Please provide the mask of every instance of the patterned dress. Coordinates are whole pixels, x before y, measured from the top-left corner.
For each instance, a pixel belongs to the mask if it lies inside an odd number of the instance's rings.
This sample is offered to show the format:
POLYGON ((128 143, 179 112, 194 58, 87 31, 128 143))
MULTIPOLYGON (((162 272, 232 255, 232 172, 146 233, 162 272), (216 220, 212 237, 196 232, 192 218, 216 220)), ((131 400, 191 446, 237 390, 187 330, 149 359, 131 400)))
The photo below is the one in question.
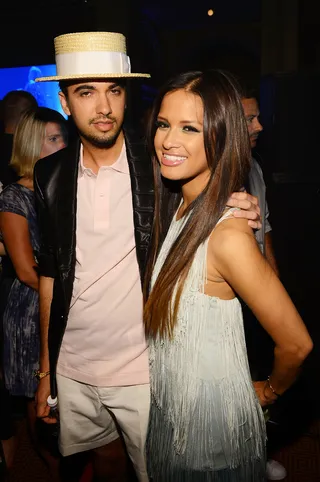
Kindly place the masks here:
MULTIPOLYGON (((2 300, 3 306, 3 337, 4 341, 3 360, 3 367, 6 386, 11 395, 33 397, 38 384, 32 372, 39 367, 39 314, 38 293, 33 289, 25 284, 21 283, 13 273, 13 278, 10 282, 10 287, 6 296, 6 300, 2 300)), ((37 224, 34 197, 33 191, 19 184, 14 183, 6 187, 0 194, 0 211, 14 213, 25 217, 28 222, 31 244, 35 254, 39 249, 39 236, 37 224)), ((5 290, 8 280, 5 273, 0 288, 5 290)))
MULTIPOLYGON (((238 299, 224 300, 206 295, 204 289, 206 279, 208 239, 198 248, 186 281, 182 295, 173 339, 150 339, 151 410, 146 448, 147 452, 148 474, 152 482, 260 482, 265 480, 265 423, 262 410, 252 385, 247 358, 241 307, 238 299)), ((185 222, 184 218, 177 221, 174 217, 158 258, 153 275, 152 285, 156 279, 172 245, 179 234, 185 222)))

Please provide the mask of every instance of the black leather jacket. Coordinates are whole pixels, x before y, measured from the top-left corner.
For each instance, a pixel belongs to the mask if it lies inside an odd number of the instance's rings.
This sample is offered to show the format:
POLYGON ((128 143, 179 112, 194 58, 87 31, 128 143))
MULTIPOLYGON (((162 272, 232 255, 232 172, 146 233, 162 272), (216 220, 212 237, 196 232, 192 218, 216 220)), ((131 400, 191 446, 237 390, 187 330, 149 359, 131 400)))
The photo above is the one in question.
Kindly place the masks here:
MULTIPOLYGON (((34 183, 36 202, 41 238, 41 247, 38 261, 40 275, 54 278, 53 298, 51 308, 48 338, 51 379, 51 395, 56 397, 56 367, 61 344, 66 327, 72 294, 75 271, 76 253, 76 211, 77 187, 80 141, 78 140, 66 148, 37 162, 34 171, 34 183)), ((143 141, 125 132, 125 140, 132 187, 133 211, 137 258, 141 279, 143 281, 151 233, 154 209, 154 195, 152 165, 143 141)))

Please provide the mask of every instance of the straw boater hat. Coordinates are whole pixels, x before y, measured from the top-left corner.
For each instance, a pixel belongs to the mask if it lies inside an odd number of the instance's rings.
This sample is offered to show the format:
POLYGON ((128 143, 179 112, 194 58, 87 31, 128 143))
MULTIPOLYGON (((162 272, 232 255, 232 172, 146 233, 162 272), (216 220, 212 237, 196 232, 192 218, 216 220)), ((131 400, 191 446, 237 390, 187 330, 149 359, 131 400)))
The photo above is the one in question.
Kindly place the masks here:
POLYGON ((81 33, 73 33, 61 35, 54 39, 57 76, 36 78, 36 82, 79 79, 118 78, 147 77, 151 75, 144 73, 131 73, 130 60, 126 53, 126 38, 121 33, 107 32, 85 32, 81 33))

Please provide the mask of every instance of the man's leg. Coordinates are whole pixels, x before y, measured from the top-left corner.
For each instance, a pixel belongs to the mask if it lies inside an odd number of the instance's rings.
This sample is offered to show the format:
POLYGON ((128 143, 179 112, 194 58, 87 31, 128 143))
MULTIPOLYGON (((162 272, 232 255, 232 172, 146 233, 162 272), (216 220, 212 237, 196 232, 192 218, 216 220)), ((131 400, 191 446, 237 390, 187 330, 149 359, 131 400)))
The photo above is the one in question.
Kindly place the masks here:
MULTIPOLYGON (((112 416, 100 401, 98 388, 58 375, 57 379, 58 389, 58 400, 60 419, 60 434, 59 447, 64 458, 62 465, 63 480, 72 482, 79 481, 87 463, 91 460, 97 471, 98 480, 111 482, 114 471, 114 467, 119 464, 119 471, 126 465, 125 450, 120 451, 121 447, 118 431, 112 416), (116 455, 116 460, 112 458, 116 455)), ((118 478, 119 482, 126 479, 118 478)))
POLYGON ((97 448, 92 451, 92 460, 94 476, 94 482, 127 482, 131 481, 129 473, 130 472, 129 467, 130 460, 129 460, 122 440, 119 438, 105 446, 97 448))
POLYGON ((101 400, 114 415, 121 430, 129 456, 133 464, 139 482, 148 482, 145 455, 145 446, 148 424, 150 404, 150 388, 149 384, 123 387, 114 387, 101 389, 101 400))
POLYGON ((62 458, 60 466, 60 474, 62 482, 79 482, 84 472, 86 466, 89 462, 90 458, 90 452, 81 452, 62 458))
POLYGON ((97 448, 87 452, 82 452, 62 458, 61 469, 61 478, 62 482, 79 482, 85 471, 86 467, 91 463, 93 472, 94 482, 127 482, 131 481, 130 474, 130 469, 128 466, 128 458, 122 440, 119 438, 102 447, 97 448))

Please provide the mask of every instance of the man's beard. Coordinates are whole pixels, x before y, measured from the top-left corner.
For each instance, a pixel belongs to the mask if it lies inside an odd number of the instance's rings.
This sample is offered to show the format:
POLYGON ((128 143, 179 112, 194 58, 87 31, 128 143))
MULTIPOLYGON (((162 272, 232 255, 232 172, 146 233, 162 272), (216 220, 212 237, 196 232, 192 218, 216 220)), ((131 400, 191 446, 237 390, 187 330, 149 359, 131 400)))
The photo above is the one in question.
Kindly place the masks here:
POLYGON ((251 148, 255 147, 257 142, 258 136, 256 134, 252 134, 250 137, 250 140, 251 148))
POLYGON ((92 145, 97 148, 102 149, 107 149, 113 147, 116 142, 119 135, 121 131, 122 127, 120 127, 115 133, 103 138, 85 133, 84 132, 79 130, 79 134, 92 145))

